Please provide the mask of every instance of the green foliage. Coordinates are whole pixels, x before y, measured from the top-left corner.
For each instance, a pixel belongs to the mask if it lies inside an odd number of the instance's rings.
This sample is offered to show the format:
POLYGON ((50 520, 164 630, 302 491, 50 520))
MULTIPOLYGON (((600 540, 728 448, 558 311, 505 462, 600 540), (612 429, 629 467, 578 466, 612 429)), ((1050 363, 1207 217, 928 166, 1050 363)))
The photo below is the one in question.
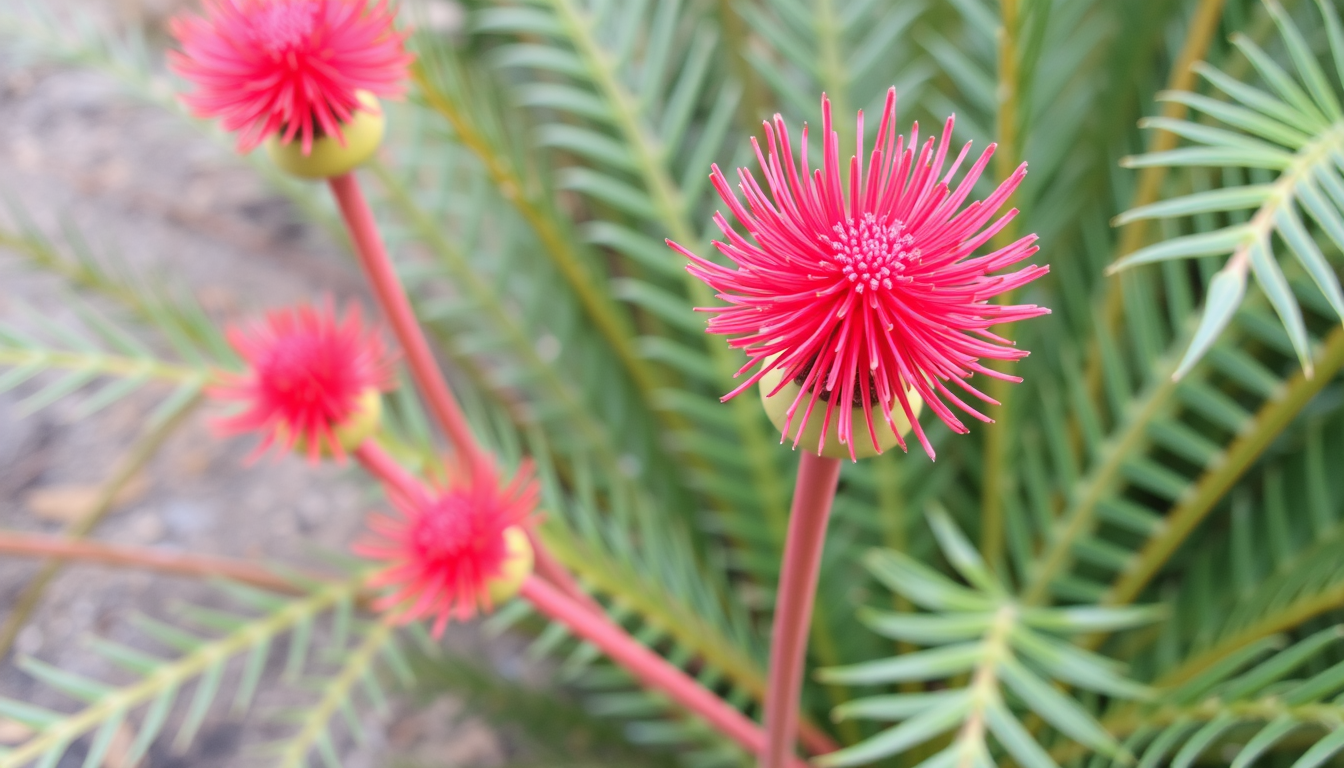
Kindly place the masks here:
POLYGON ((1111 660, 1074 646, 1064 639, 1081 633, 1129 628, 1153 621, 1161 612, 1134 608, 1033 608, 1015 601, 943 510, 930 514, 930 523, 944 556, 971 587, 962 586, 916 559, 892 550, 873 551, 865 562, 877 580, 928 613, 900 613, 861 609, 863 622, 882 636, 931 649, 906 652, 892 658, 821 670, 822 680, 861 685, 902 684, 969 676, 967 684, 927 691, 858 698, 835 709, 836 719, 860 718, 899 723, 864 741, 819 759, 823 766, 859 765, 908 751, 955 729, 954 742, 929 760, 932 765, 993 764, 986 738, 988 732, 1017 763, 1034 768, 1054 766, 1053 760, 1013 712, 1014 705, 1028 709, 1065 736, 1103 755, 1120 757, 1120 744, 1077 701, 1056 691, 1052 683, 1066 684, 1119 699, 1150 699, 1153 691, 1124 677, 1111 660))
MULTIPOLYGON (((1111 271, 1165 260, 1232 253, 1231 257, 1210 283, 1204 316, 1175 375, 1178 379, 1195 364, 1229 323, 1243 297, 1249 268, 1285 326, 1296 354, 1309 373, 1313 365, 1308 332, 1292 287, 1275 259, 1270 235, 1276 234, 1310 276, 1336 316, 1344 322, 1344 296, 1338 278, 1305 225, 1302 212, 1308 212, 1335 248, 1344 250, 1344 178, 1340 174, 1340 158, 1344 151, 1344 120, 1337 87, 1331 84, 1298 28, 1276 0, 1268 4, 1297 74, 1291 76, 1251 39, 1239 34, 1231 39, 1269 85, 1273 93, 1250 86, 1205 64, 1196 70, 1235 104, 1189 92, 1162 93, 1158 98, 1186 105, 1228 126, 1220 128, 1184 120, 1152 117, 1141 124, 1171 132, 1193 142, 1194 146, 1126 158, 1126 167, 1171 166, 1210 166, 1232 169, 1267 169, 1277 174, 1269 183, 1231 184, 1135 208, 1116 218, 1119 224, 1145 219, 1255 210, 1248 220, 1239 215, 1221 229, 1180 236, 1138 250, 1113 265, 1111 271)), ((1337 11, 1324 1, 1319 3, 1335 65, 1344 67, 1344 40, 1337 11)))
MULTIPOLYGON (((668 237, 712 258, 708 166, 752 163, 748 139, 771 112, 814 123, 821 90, 833 99, 845 147, 853 143, 851 114, 899 86, 902 124, 938 125, 955 111, 958 137, 999 142, 995 177, 1026 161, 1032 171, 1017 196, 1017 233, 1037 232, 1052 275, 1014 298, 1055 309, 1019 329, 1018 343, 1033 352, 989 424, 965 438, 931 427, 939 459, 892 455, 845 467, 822 568, 803 710, 844 747, 823 764, 1084 766, 1271 762, 1310 768, 1340 751, 1342 524, 1344 305, 1338 278, 1344 241, 1344 32, 1332 3, 1246 0, 954 0, 469 0, 463 29, 417 31, 415 84, 407 102, 390 106, 391 136, 366 185, 413 303, 446 361, 474 429, 510 466, 530 455, 543 481, 546 543, 616 622, 749 715, 758 718, 794 456, 777 442, 751 394, 720 404, 741 361, 690 309, 715 302, 662 242, 668 237)), ((0 329, 0 389, 25 384, 28 411, 60 400, 99 380, 109 383, 80 402, 83 416, 143 386, 194 394, 215 370, 234 363, 212 322, 182 294, 133 275, 68 232, 58 247, 14 210, 0 244, 94 298, 63 318, 28 318, 0 329)), ((481 709, 528 733, 546 765, 748 765, 751 759, 694 718, 641 689, 598 653, 515 603, 493 616, 488 629, 522 633, 565 691, 535 690, 432 654, 409 669, 420 684, 470 692, 481 709)), ((266 596, 246 619, 196 612, 217 634, 207 641, 155 624, 176 656, 150 659, 99 642, 98 652, 136 671, 138 683, 114 687, 29 663, 36 677, 84 702, 74 716, 4 701, 0 713, 38 729, 33 741, 0 757, 0 766, 59 754, 80 737, 95 751, 136 711, 144 747, 172 705, 190 722, 208 710, 228 658, 255 676, 285 631, 298 637, 332 606, 324 587, 300 596, 266 596)), ((379 706, 385 675, 406 674, 398 632, 337 609, 329 654, 291 655, 296 682, 315 690, 269 758, 280 764, 339 763, 344 731, 361 736, 351 706, 379 706)), ((183 114, 144 42, 53 22, 38 8, 0 21, 27 54, 106 71, 148 101, 183 114)), ((408 386, 391 396, 385 442, 407 464, 432 473, 439 451, 420 402, 408 386)), ((318 190, 284 180, 257 154, 246 160, 315 222, 331 226, 331 209, 318 190)))
POLYGON ((1344 733, 1340 729, 1339 695, 1344 685, 1344 663, 1331 663, 1344 632, 1338 625, 1316 632, 1291 645, 1281 635, 1265 639, 1163 695, 1161 704, 1118 712, 1107 723, 1115 733, 1126 735, 1125 747, 1142 756, 1140 765, 1170 764, 1174 768, 1186 768, 1205 755, 1213 744, 1229 740, 1242 746, 1231 764, 1235 768, 1253 765, 1277 748, 1296 757, 1292 768, 1309 768, 1324 764, 1344 748, 1344 733))
POLYGON ((173 739, 175 749, 186 750, 221 693, 226 665, 239 658, 243 668, 231 702, 235 713, 248 709, 279 637, 289 635, 284 676, 295 681, 303 674, 314 642, 314 627, 319 618, 330 612, 336 618, 326 650, 348 656, 338 674, 323 679, 321 699, 301 718, 300 732, 283 747, 283 765, 307 765, 307 755, 313 747, 334 758, 327 723, 336 709, 349 711, 355 700, 347 682, 361 681, 375 700, 383 700, 382 684, 371 672, 371 659, 377 651, 395 655, 385 626, 349 628, 352 605, 364 583, 361 576, 340 583, 313 586, 299 598, 286 598, 230 584, 226 591, 243 606, 259 613, 248 615, 187 606, 182 612, 190 631, 146 617, 137 622, 144 635, 176 657, 147 652, 99 638, 90 644, 91 651, 135 678, 130 684, 114 686, 28 658, 19 662, 24 671, 54 689, 83 703, 83 708, 69 716, 15 701, 0 698, 0 714, 33 728, 36 734, 23 743, 0 752, 0 766, 56 765, 77 738, 92 733, 84 765, 101 766, 114 737, 137 709, 142 712, 127 759, 133 763, 141 759, 164 727, 176 705, 184 712, 173 739), (347 655, 345 647, 353 634, 364 637, 347 655))
POLYGON ((590 712, 568 697, 506 678, 496 672, 486 660, 442 652, 413 657, 413 670, 421 696, 450 695, 464 699, 464 706, 475 715, 483 717, 510 735, 526 741, 532 760, 518 765, 607 766, 631 765, 668 766, 676 764, 669 754, 653 754, 631 745, 624 739, 621 728, 608 719, 590 712))

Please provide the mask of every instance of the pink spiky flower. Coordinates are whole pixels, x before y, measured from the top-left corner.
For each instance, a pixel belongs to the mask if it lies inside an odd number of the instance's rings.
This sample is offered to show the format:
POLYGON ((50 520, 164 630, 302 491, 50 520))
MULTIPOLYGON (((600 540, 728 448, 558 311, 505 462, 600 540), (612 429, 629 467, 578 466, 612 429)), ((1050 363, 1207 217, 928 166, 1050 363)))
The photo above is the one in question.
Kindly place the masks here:
MULTIPOLYGON (((881 451, 874 425, 874 405, 894 431, 893 408, 901 408, 931 459, 935 454, 913 411, 909 392, 917 395, 956 433, 969 431, 943 400, 978 419, 992 421, 949 389, 948 383, 986 403, 998 404, 967 381, 975 373, 1016 382, 1018 378, 986 368, 978 359, 1017 360, 1029 354, 989 331, 991 326, 1049 313, 1048 309, 1031 305, 1004 306, 987 303, 993 297, 1021 286, 1048 272, 1046 266, 1029 266, 1007 275, 992 274, 1037 253, 1033 234, 979 258, 971 255, 1007 225, 1017 210, 993 218, 1027 173, 1025 162, 986 199, 959 209, 988 164, 996 145, 987 147, 954 189, 952 180, 972 146, 968 142, 943 174, 954 119, 948 119, 940 142, 930 136, 920 148, 917 123, 907 137, 896 137, 894 88, 888 92, 875 146, 864 165, 862 111, 857 115, 858 152, 849 162, 847 182, 842 180, 839 141, 832 127, 829 99, 822 95, 824 161, 820 169, 808 170, 806 124, 802 133, 800 162, 796 166, 783 117, 765 123, 768 155, 751 139, 770 194, 766 194, 749 169, 738 169, 739 187, 749 206, 744 208, 716 164, 710 175, 716 190, 754 243, 736 232, 720 212, 713 218, 727 241, 714 244, 735 266, 721 266, 669 241, 669 245, 690 260, 687 270, 710 286, 729 306, 709 308, 708 332, 725 335, 750 358, 739 375, 758 365, 758 370, 723 399, 741 394, 774 369, 784 374, 770 396, 796 382, 801 388, 788 410, 784 434, 801 406, 803 426, 820 400, 824 401, 823 442, 838 403, 861 405, 874 447, 881 451)), ((838 421, 838 440, 854 452, 851 420, 846 412, 838 421)))
POLYGON ((432 617, 434 636, 440 636, 450 619, 466 620, 515 594, 531 571, 534 557, 524 529, 532 523, 540 493, 529 461, 522 465, 507 486, 501 484, 499 474, 488 461, 479 461, 450 480, 446 488, 420 498, 392 495, 399 517, 376 513, 368 518, 369 534, 354 545, 355 553, 388 564, 370 580, 371 586, 391 588, 374 605, 378 610, 391 611, 396 622, 404 623, 432 617))
POLYGON ((404 49, 405 34, 397 32, 386 0, 370 6, 366 0, 205 0, 206 17, 183 16, 172 19, 171 30, 183 49, 169 53, 171 68, 198 88, 183 100, 199 118, 221 118, 224 129, 238 132, 238 150, 248 152, 274 133, 286 144, 300 137, 303 155, 309 155, 315 136, 332 135, 345 146, 341 128, 359 107, 356 91, 392 96, 402 94, 411 57, 404 49))
POLYGON ((246 405, 240 413, 217 421, 215 426, 223 433, 260 432, 265 436, 255 455, 278 443, 287 449, 298 447, 315 463, 324 453, 341 459, 376 428, 380 411, 378 391, 387 389, 391 380, 390 359, 378 335, 364 326, 358 306, 351 307, 339 321, 329 301, 320 308, 305 305, 269 313, 260 322, 228 328, 228 340, 248 366, 243 373, 226 375, 221 384, 211 389, 212 396, 222 400, 240 401, 246 405))

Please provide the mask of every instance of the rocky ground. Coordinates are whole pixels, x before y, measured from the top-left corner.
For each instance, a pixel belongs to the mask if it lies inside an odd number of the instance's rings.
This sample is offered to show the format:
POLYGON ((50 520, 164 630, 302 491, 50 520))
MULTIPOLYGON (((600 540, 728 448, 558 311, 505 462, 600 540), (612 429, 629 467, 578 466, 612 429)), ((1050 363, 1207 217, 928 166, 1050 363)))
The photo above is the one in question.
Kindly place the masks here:
MULTIPOLYGON (((97 250, 113 251, 141 272, 167 274, 189 286, 206 309, 221 320, 299 299, 331 294, 339 300, 362 298, 359 277, 325 234, 308 225, 232 154, 162 111, 127 97, 115 81, 99 73, 10 56, 0 41, 0 195, 18 203, 41 229, 57 237, 65 225, 79 229, 97 250)), ((136 478, 93 534, 99 540, 290 563, 312 562, 314 549, 343 550, 378 496, 351 471, 286 458, 245 466, 249 440, 219 440, 210 432, 208 408, 195 413, 136 478)), ((83 420, 74 419, 79 395, 28 416, 19 405, 36 383, 0 395, 0 527, 54 533, 90 505, 90 496, 144 430, 146 416, 166 393, 151 388, 83 420)), ((169 618, 178 602, 221 602, 207 584, 85 566, 66 568, 50 586, 7 657, 0 659, 0 696, 70 710, 75 703, 38 684, 16 667, 16 660, 26 656, 105 679, 120 679, 88 651, 85 638, 94 635, 140 643, 128 619, 136 613, 169 618)), ((404 703, 369 721, 376 738, 358 749, 342 738, 347 766, 390 766, 398 755, 427 766, 486 766, 503 764, 510 750, 507 742, 449 697, 413 715, 404 703)), ((267 673, 254 713, 238 720, 227 713, 228 693, 221 696, 190 752, 156 748, 144 765, 220 767, 257 764, 251 748, 287 732, 264 717, 279 705, 301 700, 267 673)), ((58 322, 79 323, 65 282, 29 268, 20 256, 0 249, 0 322, 32 328, 31 311, 58 322)), ((158 28, 177 3, 171 0, 40 0, 43 8, 102 24, 158 28)), ((31 561, 0 559, 0 621, 38 568, 31 561)), ((0 718, 0 745, 22 741, 24 728, 0 718)), ((61 765, 82 765, 83 744, 75 744, 61 765)), ((21 12, 22 0, 0 0, 0 14, 21 12)), ((0 229, 13 231, 15 216, 0 211, 0 229)), ((455 642, 470 644, 474 635, 466 631, 455 642)))

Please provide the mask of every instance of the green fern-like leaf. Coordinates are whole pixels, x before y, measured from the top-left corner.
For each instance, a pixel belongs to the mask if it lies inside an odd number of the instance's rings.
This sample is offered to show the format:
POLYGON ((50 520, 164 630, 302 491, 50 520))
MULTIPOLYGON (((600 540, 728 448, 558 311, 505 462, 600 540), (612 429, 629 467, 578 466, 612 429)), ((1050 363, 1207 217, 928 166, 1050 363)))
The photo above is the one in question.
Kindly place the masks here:
POLYGON ((875 631, 893 639, 931 648, 886 659, 821 671, 822 679, 854 685, 883 685, 951 679, 968 674, 969 683, 936 691, 859 698, 836 709, 836 718, 861 718, 900 723, 860 743, 818 759, 825 766, 859 765, 904 752, 954 730, 953 743, 933 759, 939 763, 977 764, 991 761, 987 735, 992 733, 1000 746, 1022 765, 1054 766, 1053 760, 1012 711, 1020 703, 1066 737, 1100 753, 1118 757, 1124 753, 1118 741, 1079 703, 1051 687, 1054 680, 1118 698, 1147 699, 1152 691, 1121 676, 1110 661, 1071 644, 1058 636, 1134 627, 1153 620, 1159 614, 1151 609, 1054 609, 1025 607, 1013 600, 945 512, 934 511, 929 520, 945 557, 970 586, 963 586, 912 558, 893 551, 877 551, 866 559, 876 578, 928 613, 867 612, 863 619, 875 631))
MULTIPOLYGON (((0 700, 0 711, 35 729, 35 736, 0 755, 0 767, 21 768, 30 764, 54 765, 77 738, 93 732, 91 765, 100 764, 114 734, 134 709, 146 707, 128 758, 139 760, 158 736, 176 702, 184 702, 186 712, 174 738, 178 749, 189 745, 219 692, 225 665, 234 657, 268 647, 275 637, 310 624, 317 616, 350 599, 364 586, 362 577, 320 588, 305 596, 268 603, 273 609, 257 617, 219 615, 228 627, 224 635, 210 640, 172 625, 146 619, 139 622, 143 632, 155 641, 182 654, 176 658, 164 658, 103 641, 92 646, 99 654, 136 675, 138 680, 125 686, 113 686, 30 659, 23 664, 25 671, 42 683, 85 703, 84 707, 72 715, 64 715, 12 701, 0 700), (188 701, 179 694, 192 680, 196 684, 188 701)), ((198 623, 222 625, 201 610, 193 616, 198 623)), ((245 682, 238 700, 245 707, 253 686, 245 682)), ((291 647, 307 644, 307 640, 295 634, 291 647)))
MULTIPOLYGON (((1300 306, 1274 254, 1271 236, 1276 235, 1311 277, 1339 319, 1344 322, 1344 294, 1335 273, 1303 220, 1309 214, 1336 248, 1344 250, 1344 186, 1337 159, 1344 150, 1344 115, 1340 111, 1338 96, 1296 26, 1275 0, 1267 2, 1296 69, 1296 78, 1284 70, 1247 36, 1236 36, 1233 41, 1269 85, 1272 92, 1254 88, 1206 65, 1198 72, 1237 103, 1232 104, 1191 93, 1167 93, 1164 98, 1189 106, 1229 126, 1224 128, 1162 118, 1148 119, 1147 126, 1172 132, 1192 142, 1193 146, 1127 159, 1127 166, 1212 166, 1268 169, 1278 174, 1272 183, 1226 187, 1162 201, 1124 213, 1116 222, 1255 209, 1251 219, 1212 231, 1178 237, 1136 251, 1115 264, 1113 271, 1165 260, 1232 253, 1211 287, 1201 325, 1174 376, 1181 377, 1200 358, 1227 325, 1244 294, 1247 274, 1252 271, 1284 326, 1305 371, 1312 372, 1312 351, 1300 306)), ((1327 28, 1339 30, 1338 14, 1329 3, 1319 3, 1327 28)), ((1344 57, 1337 35, 1330 38, 1334 57, 1344 57)))

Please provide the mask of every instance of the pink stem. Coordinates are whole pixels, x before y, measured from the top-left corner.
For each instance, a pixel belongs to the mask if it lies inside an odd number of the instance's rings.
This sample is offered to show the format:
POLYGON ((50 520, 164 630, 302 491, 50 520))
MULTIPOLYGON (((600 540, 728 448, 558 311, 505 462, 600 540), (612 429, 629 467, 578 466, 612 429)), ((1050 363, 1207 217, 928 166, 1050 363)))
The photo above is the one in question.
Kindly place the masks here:
POLYGON ((371 211, 352 172, 329 179, 329 185, 348 228, 360 263, 389 322, 400 343, 410 368, 430 407, 465 463, 471 464, 479 460, 479 450, 464 416, 446 383, 387 254, 371 211))
MULTIPOLYGON (((358 257, 379 303, 402 347, 413 375, 439 422, 466 462, 481 461, 480 450, 435 360, 379 236, 376 223, 353 172, 329 179, 329 185, 349 230, 358 257)), ((409 474, 376 445, 366 442, 355 454, 370 472, 399 492, 414 498, 428 492, 420 481, 409 474)), ((539 573, 591 612, 605 620, 605 612, 577 584, 569 573, 534 536, 533 541, 539 573)), ((805 740, 812 751, 819 753, 833 751, 836 745, 816 728, 806 728, 805 740)))
MULTIPOLYGON (((578 636, 594 645, 623 667, 646 687, 661 691, 678 704, 702 717, 711 725, 753 754, 760 754, 765 745, 765 736, 758 725, 700 684, 680 669, 640 644, 604 616, 596 615, 545 581, 535 576, 524 582, 521 593, 540 612, 565 625, 578 636)), ((788 764, 790 768, 805 768, 806 764, 795 757, 788 764)))
POLYGON ((421 502, 428 500, 429 492, 422 481, 406 470, 375 441, 371 439, 361 444, 354 454, 356 458, 367 471, 382 482, 388 489, 410 500, 421 502))
POLYGON ((581 587, 567 568, 553 556, 533 530, 529 529, 527 534, 534 551, 536 573, 559 589, 569 597, 587 609, 605 617, 605 610, 586 592, 581 587))
POLYGON ((765 727, 768 743, 759 763, 761 768, 782 768, 794 758, 794 745, 798 729, 798 712, 812 612, 828 521, 840 472, 840 461, 805 452, 801 454, 774 616, 769 674, 764 707, 765 727))
MULTIPOLYGON (((200 578, 222 578, 274 591, 295 594, 303 591, 299 584, 259 564, 196 553, 179 553, 150 548, 114 545, 90 540, 0 530, 0 555, 50 558, 59 560, 76 561, 112 566, 137 568, 175 575, 200 578)), ((308 573, 307 578, 321 581, 324 577, 308 573)))

